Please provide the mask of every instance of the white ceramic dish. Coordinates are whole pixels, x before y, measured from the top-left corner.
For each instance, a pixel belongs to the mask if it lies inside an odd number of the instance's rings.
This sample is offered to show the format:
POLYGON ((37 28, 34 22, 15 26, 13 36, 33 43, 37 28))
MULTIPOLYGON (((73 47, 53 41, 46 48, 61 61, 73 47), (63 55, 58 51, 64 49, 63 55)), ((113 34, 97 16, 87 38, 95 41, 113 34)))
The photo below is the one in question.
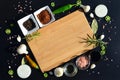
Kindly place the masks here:
POLYGON ((17 69, 17 73, 19 77, 23 79, 27 78, 31 75, 31 71, 32 72, 30 67, 29 66, 25 64, 26 65, 20 65, 17 69))
POLYGON ((48 7, 50 6, 46 6, 44 7, 43 7, 38 10, 34 12, 34 15, 40 27, 46 26, 47 25, 54 21, 55 21, 54 15, 53 14, 50 8, 48 7), (50 22, 49 22, 46 24, 42 24, 38 18, 37 15, 42 11, 44 10, 48 10, 49 14, 50 12, 51 18, 50 22))
POLYGON ((32 14, 30 14, 26 16, 17 21, 19 26, 22 31, 22 32, 24 35, 25 36, 34 32, 39 29, 39 26, 34 17, 32 14), (31 18, 35 24, 35 28, 33 28, 33 29, 28 31, 23 25, 23 23, 29 19, 31 18))
POLYGON ((68 77, 73 77, 77 74, 78 70, 76 66, 74 66, 76 65, 72 63, 68 63, 64 65, 64 74, 68 77))
POLYGON ((101 18, 105 17, 107 15, 108 11, 107 7, 103 4, 99 4, 95 9, 95 13, 96 15, 97 16, 101 18))

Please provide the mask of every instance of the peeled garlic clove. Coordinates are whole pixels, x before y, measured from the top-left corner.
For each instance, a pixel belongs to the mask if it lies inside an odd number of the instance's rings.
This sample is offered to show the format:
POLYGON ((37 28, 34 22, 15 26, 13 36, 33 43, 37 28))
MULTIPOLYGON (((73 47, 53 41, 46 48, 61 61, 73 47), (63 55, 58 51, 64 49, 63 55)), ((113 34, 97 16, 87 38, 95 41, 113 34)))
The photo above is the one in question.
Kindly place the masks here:
POLYGON ((91 69, 93 69, 97 66, 94 64, 92 64, 90 68, 91 69))
POLYGON ((90 17, 93 18, 94 18, 94 14, 92 13, 90 13, 90 17))
POLYGON ((21 37, 22 36, 18 35, 17 40, 19 42, 21 42, 21 37))
POLYGON ((100 38, 102 41, 105 37, 106 36, 102 34, 100 37, 100 38))

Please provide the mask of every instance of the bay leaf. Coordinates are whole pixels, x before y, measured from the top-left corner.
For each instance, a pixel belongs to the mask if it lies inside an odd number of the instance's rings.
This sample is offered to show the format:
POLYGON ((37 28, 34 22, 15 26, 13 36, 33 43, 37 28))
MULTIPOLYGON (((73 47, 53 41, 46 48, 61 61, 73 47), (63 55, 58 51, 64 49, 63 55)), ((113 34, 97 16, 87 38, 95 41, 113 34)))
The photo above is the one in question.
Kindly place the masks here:
POLYGON ((96 19, 93 19, 91 26, 92 29, 94 34, 96 34, 98 30, 98 23, 96 19))

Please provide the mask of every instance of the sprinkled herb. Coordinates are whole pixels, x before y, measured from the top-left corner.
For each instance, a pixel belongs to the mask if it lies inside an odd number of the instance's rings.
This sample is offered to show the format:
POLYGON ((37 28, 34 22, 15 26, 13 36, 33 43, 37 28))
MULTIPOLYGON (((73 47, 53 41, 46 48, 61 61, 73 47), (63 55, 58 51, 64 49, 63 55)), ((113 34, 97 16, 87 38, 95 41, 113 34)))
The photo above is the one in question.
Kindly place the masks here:
POLYGON ((109 22, 111 21, 111 17, 107 15, 105 18, 106 21, 109 22))
POLYGON ((49 74, 45 73, 43 74, 46 79, 48 76, 48 75, 49 74))
POLYGON ((14 27, 14 23, 13 25, 11 22, 10 27, 14 27))
POLYGON ((11 77, 14 73, 14 72, 11 68, 8 72, 8 73, 11 77))
POLYGON ((11 34, 11 30, 10 29, 6 29, 5 32, 7 35, 11 34))
POLYGON ((87 47, 88 46, 89 46, 93 44, 96 46, 94 47, 100 46, 101 50, 100 51, 100 55, 103 56, 106 52, 106 48, 107 42, 102 41, 101 39, 97 39, 94 34, 92 38, 90 35, 86 35, 89 37, 87 39, 83 38, 83 40, 86 40, 82 42, 84 43, 88 43, 87 47))
POLYGON ((76 6, 78 6, 82 4, 82 1, 81 0, 77 0, 76 2, 76 6))
POLYGON ((101 48, 100 55, 104 55, 106 52, 106 45, 105 44, 101 44, 100 47, 101 48))
POLYGON ((55 2, 51 2, 51 7, 55 7, 55 2))
POLYGON ((33 33, 26 36, 25 37, 26 40, 29 41, 33 40, 35 38, 40 35, 40 33, 36 31, 36 32, 33 33))

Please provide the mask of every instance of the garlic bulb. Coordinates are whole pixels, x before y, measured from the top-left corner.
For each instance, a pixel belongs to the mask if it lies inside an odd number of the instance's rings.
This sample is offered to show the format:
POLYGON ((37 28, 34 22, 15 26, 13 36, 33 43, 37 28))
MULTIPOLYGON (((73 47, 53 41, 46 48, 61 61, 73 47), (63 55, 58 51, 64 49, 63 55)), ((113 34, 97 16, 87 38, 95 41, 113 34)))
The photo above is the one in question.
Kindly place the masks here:
POLYGON ((82 7, 85 13, 86 11, 86 13, 90 11, 90 6, 88 5, 84 6, 86 5, 80 5, 81 9, 82 7))
POLYGON ((21 44, 17 49, 17 52, 20 54, 28 54, 27 48, 25 44, 21 44))
POLYGON ((63 68, 59 67, 55 69, 54 72, 54 73, 56 77, 59 77, 63 76, 63 68))

